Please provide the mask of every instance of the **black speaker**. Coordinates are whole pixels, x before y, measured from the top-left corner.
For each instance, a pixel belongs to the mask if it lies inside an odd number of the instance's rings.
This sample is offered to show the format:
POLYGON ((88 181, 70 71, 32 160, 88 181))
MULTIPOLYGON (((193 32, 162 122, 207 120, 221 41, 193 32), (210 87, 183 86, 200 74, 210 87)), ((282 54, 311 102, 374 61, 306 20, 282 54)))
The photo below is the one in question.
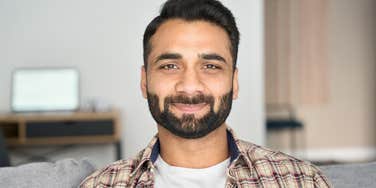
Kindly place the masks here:
POLYGON ((10 166, 10 162, 8 153, 5 142, 5 140, 1 127, 0 129, 0 167, 10 166))

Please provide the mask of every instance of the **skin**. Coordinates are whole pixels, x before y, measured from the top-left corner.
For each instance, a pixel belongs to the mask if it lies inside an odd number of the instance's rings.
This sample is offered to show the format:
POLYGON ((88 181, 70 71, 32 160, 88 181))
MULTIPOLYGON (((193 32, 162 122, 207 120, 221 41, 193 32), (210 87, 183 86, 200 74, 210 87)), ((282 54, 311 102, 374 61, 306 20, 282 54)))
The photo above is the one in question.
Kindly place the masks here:
MULTIPOLYGON (((141 74, 141 89, 144 98, 147 98, 147 92, 153 93, 159 96, 160 100, 159 107, 163 110, 164 97, 173 95, 182 94, 191 97, 200 94, 210 95, 214 96, 215 100, 214 111, 218 112, 219 98, 233 89, 233 99, 236 99, 238 94, 238 71, 233 69, 232 57, 230 50, 230 41, 226 32, 220 27, 205 21, 192 21, 188 22, 181 19, 171 19, 161 25, 151 39, 152 49, 148 59, 148 68, 142 67, 141 74)), ((221 126, 205 136, 197 139, 187 139, 176 136, 158 124, 158 133, 160 144, 160 155, 170 165, 189 168, 206 168, 222 162, 229 157, 226 132, 226 125, 224 122, 221 126)), ((205 115, 209 110, 209 106, 205 104, 199 104, 190 106, 183 104, 174 104, 170 109, 178 118, 185 114, 194 114, 195 118, 199 118, 205 115)))

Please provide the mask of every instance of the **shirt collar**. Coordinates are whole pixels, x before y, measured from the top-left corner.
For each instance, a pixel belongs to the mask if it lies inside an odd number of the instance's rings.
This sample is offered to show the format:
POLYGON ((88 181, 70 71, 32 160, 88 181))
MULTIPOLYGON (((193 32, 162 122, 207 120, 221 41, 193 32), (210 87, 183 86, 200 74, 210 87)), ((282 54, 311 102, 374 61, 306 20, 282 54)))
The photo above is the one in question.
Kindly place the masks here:
POLYGON ((228 126, 227 131, 227 138, 229 151, 230 157, 230 165, 240 154, 239 148, 236 142, 236 139, 232 130, 228 126))
MULTIPOLYGON (((158 134, 156 134, 149 143, 148 145, 143 152, 139 163, 137 168, 141 166, 145 163, 148 162, 152 164, 157 160, 160 150, 160 145, 158 137, 158 134)), ((244 153, 240 144, 238 144, 238 140, 233 131, 230 127, 227 127, 227 137, 229 150, 230 156, 230 164, 235 160, 236 160, 245 154, 244 153)))

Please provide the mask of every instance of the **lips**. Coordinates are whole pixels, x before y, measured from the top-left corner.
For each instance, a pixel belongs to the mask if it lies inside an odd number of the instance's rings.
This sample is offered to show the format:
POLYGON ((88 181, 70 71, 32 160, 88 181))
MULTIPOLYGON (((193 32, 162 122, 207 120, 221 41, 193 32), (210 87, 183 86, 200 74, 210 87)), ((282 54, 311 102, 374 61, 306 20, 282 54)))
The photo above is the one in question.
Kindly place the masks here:
POLYGON ((209 105, 207 103, 191 104, 175 103, 172 105, 178 110, 183 112, 184 113, 193 113, 198 112, 203 109, 207 106, 209 105))

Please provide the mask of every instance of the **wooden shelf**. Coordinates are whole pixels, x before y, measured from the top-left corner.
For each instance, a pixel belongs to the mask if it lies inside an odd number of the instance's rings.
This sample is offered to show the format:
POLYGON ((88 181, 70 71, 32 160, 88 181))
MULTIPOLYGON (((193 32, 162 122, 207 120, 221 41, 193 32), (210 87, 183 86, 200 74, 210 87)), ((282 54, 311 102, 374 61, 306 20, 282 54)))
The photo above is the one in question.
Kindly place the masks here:
POLYGON ((113 111, 109 112, 75 112, 67 113, 63 112, 59 113, 38 113, 16 114, 4 114, 0 115, 0 127, 3 131, 6 140, 6 144, 10 146, 20 146, 43 145, 55 145, 101 143, 118 143, 120 139, 120 123, 118 111, 113 111))

